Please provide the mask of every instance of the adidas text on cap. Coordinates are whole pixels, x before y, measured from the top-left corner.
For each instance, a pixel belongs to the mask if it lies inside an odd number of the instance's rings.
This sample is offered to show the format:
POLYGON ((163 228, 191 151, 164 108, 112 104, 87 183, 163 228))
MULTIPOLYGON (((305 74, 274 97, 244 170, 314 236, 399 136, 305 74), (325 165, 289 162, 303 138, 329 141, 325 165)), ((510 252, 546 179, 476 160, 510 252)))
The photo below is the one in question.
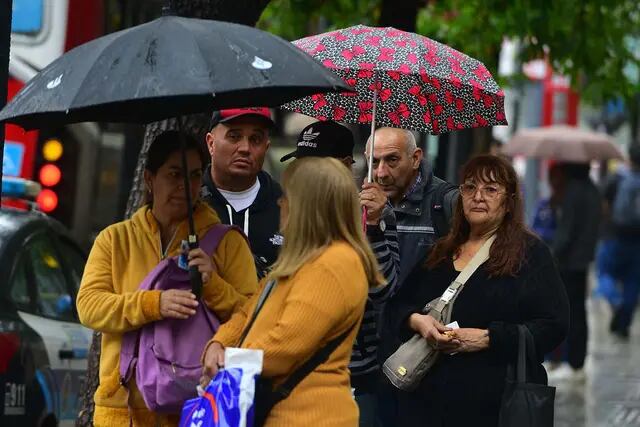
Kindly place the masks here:
POLYGON ((340 159, 350 156, 353 157, 354 140, 352 132, 347 128, 333 121, 320 121, 311 124, 304 128, 298 137, 296 150, 282 157, 279 161, 283 162, 294 157, 299 158, 312 156, 319 157, 332 157, 340 159))

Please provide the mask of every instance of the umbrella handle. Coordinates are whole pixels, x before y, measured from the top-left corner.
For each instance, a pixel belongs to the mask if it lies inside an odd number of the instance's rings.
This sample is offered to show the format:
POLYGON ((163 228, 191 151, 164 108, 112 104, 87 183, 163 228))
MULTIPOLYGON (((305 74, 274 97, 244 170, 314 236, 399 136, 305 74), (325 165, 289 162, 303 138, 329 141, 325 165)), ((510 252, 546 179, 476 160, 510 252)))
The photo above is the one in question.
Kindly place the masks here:
MULTIPOLYGON (((187 211, 189 230, 188 242, 190 250, 199 248, 197 235, 195 231, 193 207, 193 203, 190 191, 190 183, 187 163, 186 150, 186 143, 182 129, 182 117, 177 117, 177 121, 178 137, 180 141, 181 160, 183 176, 183 181, 187 205, 187 211)), ((202 277, 196 266, 189 267, 189 276, 192 292, 196 297, 198 301, 202 294, 202 277)))
POLYGON ((189 279, 191 287, 192 292, 195 296, 197 301, 201 299, 202 293, 202 277, 199 271, 197 266, 190 266, 189 269, 189 279))
MULTIPOLYGON (((196 300, 200 300, 202 293, 203 284, 202 281, 202 276, 199 271, 197 266, 189 266, 189 279, 192 293, 196 296, 196 300)), ((189 249, 191 250, 199 248, 198 237, 194 234, 190 234, 188 237, 189 249)))

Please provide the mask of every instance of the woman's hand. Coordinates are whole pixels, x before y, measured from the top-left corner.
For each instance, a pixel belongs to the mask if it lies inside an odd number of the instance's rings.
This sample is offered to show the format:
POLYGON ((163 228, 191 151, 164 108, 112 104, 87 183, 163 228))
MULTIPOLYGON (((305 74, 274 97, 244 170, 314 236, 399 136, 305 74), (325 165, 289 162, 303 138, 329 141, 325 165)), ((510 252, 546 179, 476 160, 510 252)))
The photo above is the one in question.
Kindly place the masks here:
POLYGON ((196 313, 195 309, 198 305, 194 294, 189 291, 173 289, 160 292, 160 313, 163 319, 164 318, 186 319, 195 314, 196 313))
POLYGON ((409 327, 420 334, 435 349, 446 351, 451 350, 455 351, 461 343, 451 335, 451 328, 446 327, 429 315, 425 315, 414 313, 409 318, 409 327))
POLYGON ((213 273, 217 271, 217 269, 213 261, 201 248, 197 248, 190 251, 188 255, 189 263, 189 267, 196 266, 201 274, 203 284, 208 283, 211 278, 213 273))
POLYGON ((488 330, 471 328, 459 328, 461 329, 456 329, 451 332, 452 338, 457 340, 459 344, 457 348, 446 352, 448 353, 457 352, 475 352, 484 350, 489 348, 489 335, 488 330))
POLYGON ((203 375, 200 380, 200 384, 204 389, 209 384, 210 380, 216 376, 220 368, 224 367, 224 355, 225 351, 223 346, 218 342, 214 342, 208 346, 204 357, 203 370, 203 375))

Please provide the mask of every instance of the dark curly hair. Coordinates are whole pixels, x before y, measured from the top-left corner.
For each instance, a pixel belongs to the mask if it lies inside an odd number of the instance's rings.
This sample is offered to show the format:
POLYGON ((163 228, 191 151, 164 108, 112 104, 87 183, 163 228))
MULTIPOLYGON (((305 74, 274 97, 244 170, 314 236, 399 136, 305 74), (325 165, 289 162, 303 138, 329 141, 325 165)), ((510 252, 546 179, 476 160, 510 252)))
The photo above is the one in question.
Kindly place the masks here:
MULTIPOLYGON (((511 164, 506 160, 500 157, 488 155, 482 155, 473 158, 463 166, 461 174, 461 182, 468 180, 473 180, 477 182, 495 182, 505 187, 506 193, 504 199, 505 215, 497 231, 497 237, 491 248, 490 257, 485 266, 491 276, 515 276, 519 271, 524 260, 529 236, 535 236, 528 229, 525 223, 523 202, 517 175, 511 164)), ((432 268, 458 255, 463 244, 468 240, 470 233, 470 225, 464 214, 461 195, 460 195, 454 212, 452 228, 449 234, 436 243, 427 260, 427 267, 432 268)))

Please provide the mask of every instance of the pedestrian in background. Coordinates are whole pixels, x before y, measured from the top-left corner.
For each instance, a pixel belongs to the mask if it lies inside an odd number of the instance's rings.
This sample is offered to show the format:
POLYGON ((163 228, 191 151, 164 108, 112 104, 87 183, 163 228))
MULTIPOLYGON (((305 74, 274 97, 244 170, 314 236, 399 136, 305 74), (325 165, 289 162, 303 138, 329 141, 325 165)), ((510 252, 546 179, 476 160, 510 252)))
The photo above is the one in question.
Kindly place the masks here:
MULTIPOLYGON (((539 202, 532 225, 532 229, 546 244, 551 246, 554 240, 560 213, 561 204, 563 199, 566 185, 566 178, 564 169, 561 163, 553 163, 549 166, 548 173, 548 178, 550 189, 550 194, 549 198, 544 199, 539 202)), ((548 372, 557 368, 567 361, 567 348, 566 343, 563 343, 546 357, 545 366, 548 372)))
POLYGON ((613 207, 619 183, 623 176, 628 173, 627 165, 621 164, 615 171, 606 177, 600 188, 603 204, 603 217, 601 223, 600 240, 597 247, 595 263, 597 283, 592 295, 596 298, 603 298, 615 312, 622 302, 622 291, 615 277, 615 273, 614 269, 615 264, 614 251, 616 234, 612 216, 613 207))
POLYGON ((266 426, 317 426, 354 427, 358 425, 358 408, 351 394, 348 366, 355 337, 363 316, 368 287, 383 284, 375 258, 363 233, 357 188, 349 170, 337 159, 312 157, 298 160, 288 166, 283 175, 284 192, 281 201, 281 228, 284 238, 284 244, 277 261, 264 283, 276 282, 256 317, 252 316, 260 295, 255 296, 215 334, 204 355, 205 376, 213 377, 224 362, 224 347, 238 345, 241 335, 247 334, 241 347, 264 350, 263 375, 277 384, 281 383, 316 352, 330 341, 348 332, 346 337, 331 355, 293 389, 292 393, 273 408, 266 421, 266 426))
MULTIPOLYGON (((198 302, 190 291, 178 290, 138 290, 139 285, 162 259, 180 254, 181 240, 186 240, 188 235, 187 208, 178 132, 166 131, 156 137, 150 146, 144 177, 148 195, 148 203, 137 211, 131 219, 110 226, 100 233, 94 243, 86 265, 77 298, 78 315, 83 325, 102 332, 102 345, 99 386, 95 394, 95 410, 93 422, 96 427, 161 425, 175 427, 178 423, 180 414, 157 414, 148 410, 134 382, 124 385, 120 383, 119 362, 123 334, 165 318, 183 319, 193 315, 198 302)), ((245 239, 239 232, 231 231, 226 234, 211 258, 200 249, 191 250, 189 265, 197 265, 203 278, 202 300, 223 323, 256 291, 257 281, 251 253, 245 239)), ((212 209, 197 199, 202 184, 203 154, 196 140, 185 134, 187 160, 191 197, 195 200, 193 214, 196 231, 200 239, 220 221, 212 209)))
POLYGON ((548 173, 548 177, 551 193, 549 197, 540 201, 537 207, 532 224, 532 229, 546 244, 551 245, 553 241, 557 227, 558 218, 558 214, 561 202, 564 195, 564 189, 566 181, 562 167, 558 163, 554 163, 549 168, 548 173))
POLYGON ((590 164, 566 164, 562 165, 566 180, 563 199, 560 204, 558 223, 552 246, 552 250, 558 261, 562 279, 570 302, 570 327, 566 342, 567 348, 567 362, 552 371, 550 377, 554 381, 560 381, 564 379, 583 380, 585 374, 583 369, 587 351, 588 329, 586 311, 586 297, 588 285, 588 267, 594 259, 601 218, 602 203, 599 191, 589 175, 590 164))
POLYGON ((279 231, 279 210, 277 201, 281 195, 280 185, 266 172, 262 170, 266 154, 270 146, 269 132, 274 125, 269 108, 241 108, 217 111, 213 113, 210 125, 210 131, 206 136, 206 142, 212 161, 205 171, 201 197, 215 210, 224 224, 236 225, 243 230, 250 243, 259 276, 263 277, 272 263, 276 260, 279 249, 283 242, 279 231))
MULTIPOLYGON (((378 322, 382 307, 389 297, 394 291, 398 282, 399 262, 399 249, 396 230, 395 217, 387 196, 378 184, 365 182, 360 193, 360 205, 367 211, 366 226, 366 235, 386 282, 386 287, 370 287, 363 320, 357 334, 349 366, 351 374, 351 383, 360 412, 359 423, 360 427, 374 427, 379 425, 379 408, 378 395, 382 376, 377 354, 379 342, 378 329, 378 322)), ((320 157, 332 157, 339 160, 351 171, 354 162, 353 157, 354 140, 352 132, 347 128, 333 121, 319 121, 309 125, 302 130, 298 138, 296 150, 280 159, 285 161, 291 158, 320 157)))
POLYGON ((614 278, 622 284, 622 301, 615 309, 614 315, 610 325, 610 330, 617 336, 627 339, 640 292, 640 263, 637 256, 640 252, 640 144, 634 144, 629 149, 630 169, 622 173, 616 187, 612 205, 608 206, 613 227, 613 237, 611 241, 610 252, 605 263, 607 271, 611 272, 614 278))
POLYGON ((434 347, 443 352, 414 392, 399 392, 399 410, 395 426, 461 427, 497 427, 508 364, 516 363, 518 349, 518 325, 526 325, 535 343, 537 364, 529 364, 527 374, 528 382, 546 384, 546 374, 541 364, 545 353, 556 347, 565 336, 568 326, 569 309, 567 298, 556 264, 548 247, 525 227, 523 203, 517 176, 512 166, 503 158, 485 155, 473 158, 462 169, 459 201, 455 209, 452 230, 446 237, 438 241, 428 257, 414 270, 389 304, 390 327, 404 342, 417 332, 434 347), (490 250, 489 259, 476 270, 453 302, 451 320, 459 323, 460 329, 449 328, 422 312, 424 306, 444 292, 489 238, 496 235, 490 250))

